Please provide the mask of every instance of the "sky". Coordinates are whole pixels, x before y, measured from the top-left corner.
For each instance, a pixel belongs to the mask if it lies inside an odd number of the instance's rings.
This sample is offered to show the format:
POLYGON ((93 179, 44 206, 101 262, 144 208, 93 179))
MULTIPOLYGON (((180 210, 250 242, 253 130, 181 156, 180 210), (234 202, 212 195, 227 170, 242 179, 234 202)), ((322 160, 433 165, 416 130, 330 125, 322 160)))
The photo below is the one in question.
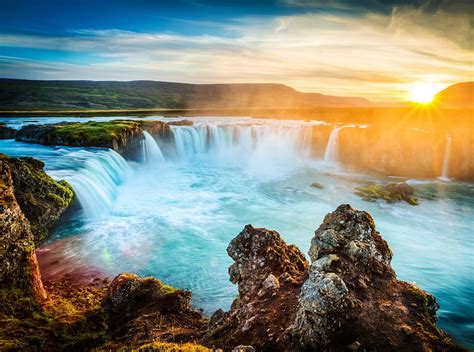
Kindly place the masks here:
POLYGON ((474 0, 281 0, 269 1, 165 0, 0 0, 0 77, 28 79, 127 80, 151 80, 198 83, 282 83, 304 92, 319 92, 323 94, 364 97, 374 101, 406 100, 409 88, 418 83, 435 83, 442 87, 459 82, 473 80, 474 0))

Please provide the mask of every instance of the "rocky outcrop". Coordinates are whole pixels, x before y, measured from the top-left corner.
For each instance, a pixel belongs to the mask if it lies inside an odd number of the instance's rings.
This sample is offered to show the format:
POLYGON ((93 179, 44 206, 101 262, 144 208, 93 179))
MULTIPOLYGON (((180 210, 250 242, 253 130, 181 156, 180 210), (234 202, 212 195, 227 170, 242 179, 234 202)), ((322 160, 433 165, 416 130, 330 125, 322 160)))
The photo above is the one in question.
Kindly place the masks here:
POLYGON ((28 221, 25 217, 17 201, 14 191, 14 184, 12 168, 8 160, 10 160, 0 153, 0 267, 0 288, 8 287, 21 289, 32 293, 35 298, 39 301, 46 299, 46 294, 43 288, 34 249, 34 237, 28 221))
POLYGON ((172 133, 170 128, 166 123, 159 121, 113 120, 115 121, 99 122, 71 123, 64 122, 50 125, 28 125, 22 128, 15 137, 17 141, 47 145, 58 145, 78 147, 94 147, 109 148, 119 153, 126 158, 131 159, 136 159, 141 151, 141 142, 144 138, 143 131, 147 131, 155 137, 166 139, 171 137, 172 133))
POLYGON ((154 278, 144 278, 131 274, 120 274, 110 284, 104 300, 103 307, 109 318, 109 325, 115 337, 122 341, 126 340, 128 345, 142 344, 158 340, 167 342, 186 342, 193 341, 203 330, 208 323, 199 312, 190 306, 191 295, 190 291, 175 289, 154 278))
POLYGON ((10 166, 14 187, 14 191, 16 199, 23 213, 28 220, 34 236, 34 240, 37 245, 46 239, 48 233, 51 228, 72 202, 73 196, 72 187, 65 181, 55 181, 44 172, 44 163, 33 158, 9 158, 0 155, 10 166))
POLYGON ((301 288, 298 311, 291 331, 295 350, 310 350, 411 351, 445 351, 457 349, 449 337, 435 327, 437 306, 435 298, 411 284, 398 280, 390 264, 392 253, 387 244, 376 230, 374 222, 370 214, 352 209, 349 205, 341 205, 334 212, 327 215, 312 240, 309 254, 312 261, 308 278, 301 288))
POLYGON ((168 125, 181 126, 191 126, 193 125, 193 121, 186 119, 182 119, 184 120, 179 120, 175 121, 167 122, 168 125))
POLYGON ((258 350, 284 350, 286 343, 286 331, 294 320, 301 286, 306 276, 307 262, 299 249, 294 246, 286 244, 277 232, 247 225, 239 235, 233 239, 227 249, 229 256, 235 261, 229 268, 230 280, 234 283, 238 284, 239 296, 233 303, 230 311, 226 314, 218 310, 211 319, 209 331, 203 340, 208 345, 225 347, 230 349, 237 345, 252 345, 258 350))
POLYGON ((363 200, 368 201, 374 201, 378 199, 382 199, 389 203, 393 203, 397 202, 404 201, 411 205, 419 205, 417 198, 415 196, 415 189, 407 183, 389 183, 384 185, 376 184, 370 184, 366 186, 356 188, 355 194, 359 195, 363 200))
POLYGON ((11 129, 13 128, 6 127, 4 123, 0 123, 0 140, 3 139, 11 139, 15 138, 18 131, 15 129, 11 129))

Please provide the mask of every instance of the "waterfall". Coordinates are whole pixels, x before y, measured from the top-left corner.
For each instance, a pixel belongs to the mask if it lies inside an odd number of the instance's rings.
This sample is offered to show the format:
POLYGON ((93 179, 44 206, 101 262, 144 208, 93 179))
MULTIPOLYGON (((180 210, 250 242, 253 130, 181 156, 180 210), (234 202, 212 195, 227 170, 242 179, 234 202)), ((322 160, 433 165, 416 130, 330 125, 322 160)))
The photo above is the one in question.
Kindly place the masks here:
POLYGON ((151 134, 144 130, 144 139, 142 142, 142 149, 143 161, 147 163, 160 163, 164 161, 164 157, 162 152, 156 141, 151 134))
POLYGON ((172 126, 177 160, 191 160, 196 157, 206 157, 215 162, 220 162, 226 166, 239 166, 259 176, 264 176, 292 169, 300 162, 311 156, 313 125, 282 124, 215 124, 188 126, 172 126))
POLYGON ((339 133, 342 128, 343 127, 335 127, 331 132, 329 137, 324 156, 324 161, 329 162, 336 162, 338 161, 339 149, 339 133))
POLYGON ((51 174, 57 179, 64 179, 72 185, 76 196, 81 206, 86 217, 91 218, 96 217, 104 213, 111 208, 117 193, 118 186, 124 181, 130 172, 130 168, 126 161, 117 153, 113 150, 93 151, 80 150, 70 153, 65 156, 69 165, 71 161, 76 164, 81 164, 78 169, 73 170, 69 169, 59 171, 52 171, 51 174))
POLYGON ((438 178, 442 180, 448 181, 450 180, 449 175, 449 165, 451 150, 452 139, 450 136, 446 136, 446 144, 444 156, 443 161, 441 176, 438 178))

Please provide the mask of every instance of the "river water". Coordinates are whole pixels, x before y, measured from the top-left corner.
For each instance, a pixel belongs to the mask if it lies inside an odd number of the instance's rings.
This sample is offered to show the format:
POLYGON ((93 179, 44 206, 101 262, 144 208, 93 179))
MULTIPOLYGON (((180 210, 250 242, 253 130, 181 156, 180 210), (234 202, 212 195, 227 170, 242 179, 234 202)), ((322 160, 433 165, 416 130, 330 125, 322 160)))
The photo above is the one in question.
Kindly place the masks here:
MULTIPOLYGON (((354 194, 354 188, 368 182, 400 181, 388 177, 350 170, 337 163, 337 153, 327 148, 337 148, 337 138, 332 138, 322 155, 331 155, 324 160, 311 159, 311 130, 318 122, 312 122, 241 118, 194 118, 194 126, 173 126, 174 141, 171 146, 155 141, 148 134, 143 146, 142 162, 128 162, 113 151, 95 148, 50 147, 5 140, 0 142, 0 152, 13 156, 32 156, 45 161, 47 172, 56 179, 67 179, 73 186, 83 209, 63 219, 55 229, 47 245, 62 244, 53 248, 76 266, 93 266, 112 276, 123 271, 154 276, 175 287, 193 290, 193 303, 209 314, 219 308, 228 309, 237 292, 236 287, 229 282, 227 268, 232 263, 226 252, 227 243, 241 231, 245 224, 277 230, 288 243, 296 244, 304 253, 308 251, 311 237, 327 213, 343 202, 371 213, 381 234, 394 252, 393 265, 400 279, 413 282, 436 297, 441 306, 439 313, 439 325, 468 347, 474 347, 474 246, 473 241, 474 215, 474 184, 434 179, 406 180, 416 188, 420 201, 420 206, 411 206, 405 203, 364 202, 354 194), (313 181, 322 184, 324 189, 311 188, 313 181)), ((3 119, 10 126, 19 128, 26 123, 36 123, 34 118, 3 119)), ((36 120, 45 123, 78 120, 74 118, 42 118, 36 120)))

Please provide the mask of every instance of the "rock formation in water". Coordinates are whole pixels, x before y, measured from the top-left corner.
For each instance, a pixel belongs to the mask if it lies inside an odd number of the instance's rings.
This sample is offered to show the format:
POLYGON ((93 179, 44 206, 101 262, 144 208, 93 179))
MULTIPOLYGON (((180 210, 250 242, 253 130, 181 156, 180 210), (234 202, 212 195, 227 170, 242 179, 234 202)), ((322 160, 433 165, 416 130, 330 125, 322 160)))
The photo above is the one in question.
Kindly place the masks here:
POLYGON ((179 120, 175 121, 167 122, 168 125, 181 126, 192 126, 194 124, 193 121, 191 121, 187 119, 182 119, 184 120, 179 120))
POLYGON ((298 299, 300 288, 306 277, 307 262, 300 250, 296 247, 286 245, 277 232, 265 229, 257 228, 247 225, 239 235, 233 239, 227 249, 228 255, 236 262, 229 267, 230 280, 234 283, 238 284, 239 296, 233 303, 230 311, 226 313, 218 312, 211 319, 209 331, 203 341, 214 346, 230 348, 237 345, 251 345, 260 350, 284 349, 288 342, 286 338, 286 331, 291 325, 294 319, 298 304, 298 299))
POLYGON ((47 145, 58 145, 80 147, 96 147, 109 148, 121 154, 125 157, 131 159, 135 159, 141 149, 141 143, 144 138, 143 131, 148 131, 151 135, 165 139, 170 137, 172 133, 170 128, 166 123, 159 121, 114 120, 116 121, 100 122, 72 123, 66 122, 48 125, 28 125, 24 127, 17 133, 16 138, 17 141, 47 145))
POLYGON ((342 205, 326 217, 311 242, 310 255, 313 264, 308 268, 303 256, 295 247, 286 245, 276 232, 247 226, 230 244, 228 252, 235 262, 229 269, 231 281, 239 285, 239 298, 235 300, 229 312, 220 312, 211 317, 210 329, 203 341, 208 345, 229 347, 238 344, 252 344, 257 350, 286 351, 326 350, 429 351, 433 350, 444 351, 457 349, 451 339, 436 327, 435 313, 438 307, 435 298, 411 284, 398 280, 390 264, 392 254, 387 244, 376 230, 373 220, 368 213, 352 209, 349 205, 342 205))
POLYGON ((384 185, 376 184, 370 184, 366 186, 356 188, 355 194, 359 195, 363 200, 368 201, 374 201, 378 199, 382 199, 389 203, 393 203, 397 202, 404 201, 411 205, 419 205, 417 198, 415 196, 415 189, 407 183, 389 183, 384 185))
POLYGON ((3 139, 11 139, 15 138, 18 131, 15 129, 11 129, 13 128, 6 127, 4 123, 0 123, 0 140, 3 139))
POLYGON ((302 286, 298 311, 291 333, 296 343, 295 348, 302 349, 332 350, 403 351, 446 351, 456 349, 451 339, 436 326, 436 312, 438 305, 433 297, 412 284, 398 280, 390 264, 392 253, 387 244, 376 230, 372 217, 366 212, 354 210, 348 205, 341 205, 334 212, 327 215, 312 240, 309 253, 312 263, 309 272, 309 277, 302 286))

